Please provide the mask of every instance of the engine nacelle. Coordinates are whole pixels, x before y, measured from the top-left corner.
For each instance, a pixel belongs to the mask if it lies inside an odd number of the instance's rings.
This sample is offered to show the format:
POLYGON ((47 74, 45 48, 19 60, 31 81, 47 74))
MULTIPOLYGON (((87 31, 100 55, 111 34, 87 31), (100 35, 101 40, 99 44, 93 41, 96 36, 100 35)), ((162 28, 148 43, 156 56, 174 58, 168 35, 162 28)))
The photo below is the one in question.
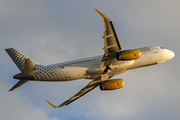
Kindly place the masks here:
POLYGON ((140 58, 141 54, 140 50, 138 49, 133 49, 135 50, 130 50, 120 53, 116 54, 117 61, 118 60, 134 60, 140 58))
POLYGON ((124 82, 123 79, 113 79, 115 80, 111 80, 104 83, 100 85, 100 89, 103 91, 104 90, 114 90, 122 88, 124 86, 124 82))

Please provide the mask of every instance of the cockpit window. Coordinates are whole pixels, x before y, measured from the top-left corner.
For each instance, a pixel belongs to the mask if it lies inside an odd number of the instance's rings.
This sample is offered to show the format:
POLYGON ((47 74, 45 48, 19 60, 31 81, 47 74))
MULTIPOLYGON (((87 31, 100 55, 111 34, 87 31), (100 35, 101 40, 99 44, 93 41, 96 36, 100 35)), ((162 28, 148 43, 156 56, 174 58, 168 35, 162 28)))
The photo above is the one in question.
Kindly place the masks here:
POLYGON ((161 47, 161 49, 166 49, 163 47, 161 47))

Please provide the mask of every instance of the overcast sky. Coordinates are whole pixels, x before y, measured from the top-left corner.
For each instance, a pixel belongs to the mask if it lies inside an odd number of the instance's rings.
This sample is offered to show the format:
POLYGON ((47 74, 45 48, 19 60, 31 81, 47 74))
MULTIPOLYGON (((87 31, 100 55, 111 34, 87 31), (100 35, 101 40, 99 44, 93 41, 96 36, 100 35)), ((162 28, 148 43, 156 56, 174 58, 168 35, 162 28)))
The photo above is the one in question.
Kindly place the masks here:
POLYGON ((79 0, 74 1, 72 0, 66 1, 54 0, 0 0, 0 72, 0 119, 3 120, 62 120, 66 119, 81 120, 97 120, 101 119, 106 120, 112 119, 113 120, 150 120, 154 119, 163 120, 180 120, 180 96, 179 63, 180 59, 179 55, 180 47, 179 48, 180 40, 180 0, 110 0, 112 1, 98 0, 85 1, 79 0), (29 82, 12 92, 7 91, 18 81, 13 79, 13 75, 20 72, 8 55, 6 53, 4 49, 13 47, 20 51, 41 64, 46 65, 84 58, 103 54, 103 42, 102 38, 104 29, 103 20, 95 10, 96 8, 110 18, 113 22, 121 44, 123 49, 135 48, 149 46, 163 46, 168 49, 172 50, 175 54, 174 58, 168 62, 153 66, 132 70, 112 78, 123 78, 125 83, 124 88, 113 91, 100 91, 98 87, 81 98, 69 105, 61 108, 55 109, 50 106, 45 100, 49 100, 55 104, 59 105, 84 87, 89 81, 85 79, 67 82, 29 82))

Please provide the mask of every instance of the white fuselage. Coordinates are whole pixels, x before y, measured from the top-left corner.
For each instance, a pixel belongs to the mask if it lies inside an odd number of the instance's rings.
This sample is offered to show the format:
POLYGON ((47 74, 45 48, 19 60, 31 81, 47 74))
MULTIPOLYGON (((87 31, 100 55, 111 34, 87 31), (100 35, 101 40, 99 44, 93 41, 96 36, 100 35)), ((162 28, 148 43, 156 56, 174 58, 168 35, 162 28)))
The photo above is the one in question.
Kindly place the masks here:
POLYGON ((141 56, 139 59, 126 61, 117 61, 116 58, 113 59, 115 64, 108 66, 112 69, 107 71, 109 72, 103 73, 101 72, 106 68, 99 68, 103 56, 97 56, 89 58, 83 59, 67 62, 46 66, 35 66, 38 70, 38 72, 34 74, 33 75, 35 79, 35 81, 66 81, 80 79, 84 78, 87 79, 92 79, 102 75, 103 74, 109 74, 109 77, 123 73, 127 71, 128 70, 141 67, 152 65, 165 62, 173 58, 175 54, 171 51, 162 47, 144 47, 139 49, 141 52, 141 56))

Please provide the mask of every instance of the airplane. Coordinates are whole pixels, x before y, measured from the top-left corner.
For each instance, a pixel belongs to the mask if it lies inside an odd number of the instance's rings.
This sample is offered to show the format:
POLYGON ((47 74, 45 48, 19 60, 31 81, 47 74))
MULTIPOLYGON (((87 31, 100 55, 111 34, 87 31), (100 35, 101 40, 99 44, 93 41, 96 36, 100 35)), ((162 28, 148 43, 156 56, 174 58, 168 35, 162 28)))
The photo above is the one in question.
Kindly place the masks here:
POLYGON ((21 73, 14 75, 13 78, 20 80, 8 91, 12 91, 29 81, 42 81, 49 82, 68 81, 80 79, 90 79, 91 81, 82 89, 74 95, 64 102, 58 106, 46 100, 52 107, 56 108, 61 107, 66 105, 66 106, 87 93, 95 88, 99 86, 101 91, 115 90, 123 87, 124 83, 123 79, 119 78, 115 79, 109 79, 112 77, 123 73, 133 69, 163 63, 173 58, 175 54, 171 51, 160 46, 143 47, 134 49, 123 50, 120 43, 114 27, 112 21, 105 15, 96 9, 95 9, 104 20, 104 31, 103 35, 104 43, 104 54, 99 56, 82 59, 66 62, 45 66, 40 64, 13 48, 5 49, 6 51, 19 69, 21 73))

